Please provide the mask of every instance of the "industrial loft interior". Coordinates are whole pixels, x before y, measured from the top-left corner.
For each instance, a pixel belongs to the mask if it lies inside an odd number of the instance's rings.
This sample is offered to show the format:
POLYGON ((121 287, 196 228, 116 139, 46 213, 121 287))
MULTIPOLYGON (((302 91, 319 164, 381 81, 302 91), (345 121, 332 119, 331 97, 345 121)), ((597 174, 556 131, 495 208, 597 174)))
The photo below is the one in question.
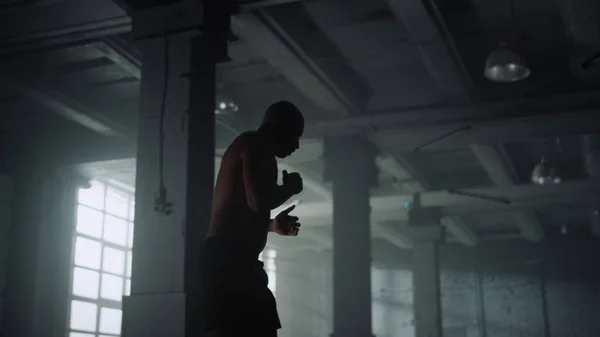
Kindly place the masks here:
MULTIPOLYGON (((277 101, 291 101, 304 114, 305 126, 298 151, 278 162, 280 184, 283 170, 301 174, 304 190, 271 212, 273 217, 291 204, 302 226, 298 236, 288 237, 270 233, 261 256, 281 322, 279 337, 600 337, 600 0, 1 0, 0 13, 0 337, 206 337, 198 305, 202 249, 210 221, 214 184, 225 150, 241 132, 258 129, 266 109, 277 101)), ((231 326, 245 327, 245 317, 231 317, 231 326)))

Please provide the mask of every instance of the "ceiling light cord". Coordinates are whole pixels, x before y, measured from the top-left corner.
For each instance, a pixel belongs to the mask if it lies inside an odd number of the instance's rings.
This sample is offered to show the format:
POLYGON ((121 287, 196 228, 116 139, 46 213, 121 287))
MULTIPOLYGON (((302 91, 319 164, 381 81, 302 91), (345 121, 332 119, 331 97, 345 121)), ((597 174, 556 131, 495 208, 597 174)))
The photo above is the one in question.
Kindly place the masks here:
POLYGON ((155 195, 155 200, 154 211, 160 214, 167 215, 167 216, 172 214, 172 209, 173 203, 168 201, 167 194, 167 190, 164 181, 164 155, 165 131, 164 133, 166 110, 166 103, 168 91, 169 71, 169 40, 167 35, 164 35, 164 66, 163 85, 160 110, 159 131, 159 156, 158 160, 159 180, 159 185, 158 190, 155 195))

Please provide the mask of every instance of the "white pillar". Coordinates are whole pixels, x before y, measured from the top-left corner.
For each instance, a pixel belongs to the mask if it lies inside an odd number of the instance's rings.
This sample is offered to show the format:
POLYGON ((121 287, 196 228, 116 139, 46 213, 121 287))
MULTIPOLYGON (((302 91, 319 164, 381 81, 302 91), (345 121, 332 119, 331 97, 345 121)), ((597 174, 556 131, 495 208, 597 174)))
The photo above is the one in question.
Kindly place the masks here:
POLYGON ((203 336, 205 332, 198 299, 200 249, 209 227, 214 181, 215 119, 215 51, 211 35, 200 35, 199 28, 203 22, 201 1, 183 1, 174 4, 141 10, 133 15, 133 34, 139 42, 142 59, 142 71, 138 139, 135 231, 134 238, 131 295, 123 301, 123 337, 164 337, 203 336), (171 213, 157 212, 157 195, 160 185, 161 138, 164 146, 162 152, 164 186, 167 192, 166 201, 172 203, 171 213), (160 111, 164 103, 164 117, 160 111))
POLYGON ((437 212, 430 212, 427 210, 420 210, 416 211, 411 211, 410 228, 414 244, 413 249, 413 299, 415 326, 415 337, 442 337, 443 330, 442 323, 439 258, 439 243, 443 238, 444 232, 443 228, 440 224, 437 212), (424 214, 425 212, 426 216, 420 216, 424 214))

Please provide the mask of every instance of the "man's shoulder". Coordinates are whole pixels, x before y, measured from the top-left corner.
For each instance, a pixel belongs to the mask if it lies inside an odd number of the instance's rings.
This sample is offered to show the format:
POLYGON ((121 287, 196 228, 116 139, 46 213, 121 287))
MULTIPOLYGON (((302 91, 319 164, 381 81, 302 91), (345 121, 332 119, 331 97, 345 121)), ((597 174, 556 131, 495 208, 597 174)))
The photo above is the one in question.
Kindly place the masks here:
POLYGON ((253 150, 264 148, 263 144, 263 141, 257 131, 248 131, 239 135, 234 142, 240 149, 244 151, 253 150))
POLYGON ((261 145, 262 141, 260 137, 256 131, 248 131, 240 134, 235 139, 228 148, 228 152, 232 151, 236 153, 241 154, 259 151, 265 147, 261 145))

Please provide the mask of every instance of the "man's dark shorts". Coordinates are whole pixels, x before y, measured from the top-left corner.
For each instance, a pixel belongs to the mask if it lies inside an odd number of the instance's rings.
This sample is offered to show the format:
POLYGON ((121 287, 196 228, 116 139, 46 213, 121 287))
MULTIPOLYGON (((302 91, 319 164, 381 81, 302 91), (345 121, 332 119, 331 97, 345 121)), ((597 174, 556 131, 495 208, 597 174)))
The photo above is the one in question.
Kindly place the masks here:
POLYGON ((208 331, 228 330, 242 325, 246 331, 275 331, 281 327, 274 296, 268 287, 268 277, 263 267, 263 263, 257 259, 257 255, 241 250, 239 244, 220 237, 210 237, 204 243, 201 260, 202 298, 208 331))

